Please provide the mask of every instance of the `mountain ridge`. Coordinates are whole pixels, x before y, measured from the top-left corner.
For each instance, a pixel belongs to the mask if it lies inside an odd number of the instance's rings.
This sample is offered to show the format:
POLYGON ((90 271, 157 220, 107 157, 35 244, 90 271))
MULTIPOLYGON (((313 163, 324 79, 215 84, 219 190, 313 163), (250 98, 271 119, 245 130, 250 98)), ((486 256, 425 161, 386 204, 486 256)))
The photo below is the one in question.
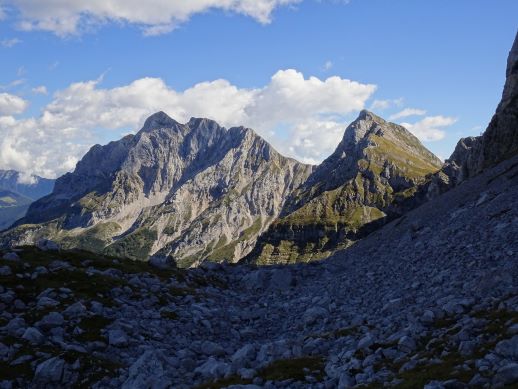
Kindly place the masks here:
POLYGON ((289 193, 306 179, 313 167, 282 156, 252 130, 244 127, 223 128, 213 120, 194 118, 182 125, 161 111, 148 118, 140 132, 104 146, 94 146, 77 165, 74 173, 68 173, 57 180, 54 193, 31 205, 26 217, 17 223, 17 228, 3 237, 12 244, 29 243, 41 238, 51 238, 66 247, 78 247, 93 249, 97 246, 107 249, 110 254, 123 255, 136 259, 145 259, 153 253, 163 258, 171 257, 184 267, 212 255, 218 256, 217 260, 236 260, 252 247, 257 236, 276 217, 289 193), (38 223, 38 228, 26 227, 38 223))
POLYGON ((43 178, 38 176, 31 175, 26 178, 24 174, 14 170, 0 170, 0 190, 3 194, 0 197, 5 198, 6 201, 0 201, 0 230, 8 228, 19 219, 25 216, 30 204, 34 201, 44 196, 52 191, 55 180, 43 178))
POLYGON ((280 217, 260 239, 258 245, 246 259, 247 262, 262 264, 302 262, 323 258, 339 248, 344 248, 396 215, 402 214, 397 205, 413 194, 413 188, 426 180, 426 176, 440 170, 442 162, 422 145, 416 137, 403 127, 387 121, 364 109, 346 129, 342 140, 334 151, 323 163, 319 165, 305 183, 294 192, 283 209, 280 217))

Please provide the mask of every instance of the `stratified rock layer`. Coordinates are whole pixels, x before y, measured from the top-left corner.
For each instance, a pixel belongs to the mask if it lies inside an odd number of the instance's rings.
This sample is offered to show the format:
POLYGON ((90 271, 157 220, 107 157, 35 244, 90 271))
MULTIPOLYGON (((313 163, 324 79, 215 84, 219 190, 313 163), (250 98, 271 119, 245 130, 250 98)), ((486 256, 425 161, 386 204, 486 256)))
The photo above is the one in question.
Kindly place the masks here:
POLYGON ((501 100, 488 127, 482 136, 466 138, 460 140, 454 152, 446 164, 444 170, 458 183, 468 178, 478 174, 484 170, 518 154, 518 33, 508 57, 506 75, 506 80, 501 100))
POLYGON ((57 179, 54 192, 31 206, 26 217, 18 222, 18 227, 3 235, 4 244, 31 244, 43 238, 55 240, 64 248, 79 248, 137 259, 147 259, 149 255, 171 259, 181 266, 191 266, 206 259, 235 262, 251 250, 257 238, 278 215, 291 191, 305 181, 313 167, 282 156, 251 130, 243 127, 226 129, 207 119, 193 119, 182 125, 161 112, 150 117, 140 132, 104 146, 94 146, 77 165, 75 171, 57 179))

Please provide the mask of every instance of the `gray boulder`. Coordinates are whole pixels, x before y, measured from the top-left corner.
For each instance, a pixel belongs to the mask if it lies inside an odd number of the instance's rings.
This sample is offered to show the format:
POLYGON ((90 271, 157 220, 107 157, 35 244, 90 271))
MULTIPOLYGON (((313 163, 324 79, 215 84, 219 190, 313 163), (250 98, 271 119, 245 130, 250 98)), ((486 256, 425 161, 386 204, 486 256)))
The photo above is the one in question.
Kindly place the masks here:
POLYGON ((517 335, 510 339, 504 340, 498 343, 495 348, 495 352, 505 357, 510 359, 517 360, 518 358, 518 335, 517 335))
POLYGON ((45 239, 41 239, 36 244, 36 248, 37 246, 40 250, 47 251, 51 251, 49 250, 55 251, 59 250, 59 245, 55 242, 51 240, 45 239))
POLYGON ((0 276, 9 276, 13 273, 12 272, 10 267, 6 265, 7 266, 0 266, 0 276))
POLYGON ((63 313, 65 316, 75 318, 80 317, 86 314, 87 310, 85 306, 80 302, 77 302, 67 307, 63 313))
POLYGON ((62 326, 64 323, 64 316, 57 312, 52 312, 44 316, 40 321, 36 323, 36 326, 40 327, 44 329, 48 329, 62 326))
POLYGON ((326 309, 323 308, 318 306, 315 306, 310 308, 305 311, 303 319, 305 324, 307 325, 311 325, 316 323, 316 322, 325 320, 328 317, 329 313, 326 309))
POLYGON ((270 289, 284 290, 288 289, 292 285, 293 279, 292 272, 287 269, 277 269, 272 271, 272 275, 270 281, 270 289))
POLYGON ((255 359, 256 355, 256 351, 255 346, 251 344, 247 344, 235 352, 231 357, 232 365, 235 369, 240 369, 244 367, 248 367, 251 362, 255 359))
POLYGON ((108 339, 109 343, 111 346, 120 347, 126 346, 128 343, 128 338, 125 332, 119 329, 108 330, 108 339))
POLYGON ((166 378, 166 373, 168 362, 164 354, 158 350, 147 350, 130 366, 127 380, 122 384, 122 389, 133 389, 137 388, 142 389, 164 389, 170 387, 170 381, 166 378))
POLYGON ((33 327, 28 327, 25 331, 22 337, 22 339, 24 339, 28 341, 33 344, 41 344, 44 342, 45 338, 43 334, 37 329, 33 327))
POLYGON ((3 257, 4 260, 16 262, 20 261, 20 257, 14 252, 8 252, 10 253, 6 253, 3 257))
POLYGON ((509 385, 518 383, 518 363, 510 363, 500 368, 497 372, 492 382, 497 386, 509 385))
POLYGON ((408 353, 409 353, 415 350, 417 346, 416 345, 415 341, 411 338, 407 336, 404 336, 399 340, 398 345, 398 349, 403 352, 408 353))
POLYGON ((195 369, 193 373, 200 375, 204 378, 216 378, 224 376, 229 372, 230 368, 228 364, 224 362, 219 361, 212 357, 208 357, 210 358, 200 366, 195 369))
POLYGON ((46 383, 57 383, 61 381, 63 374, 64 367, 65 361, 57 357, 53 357, 41 363, 37 366, 34 379, 39 382, 46 383))

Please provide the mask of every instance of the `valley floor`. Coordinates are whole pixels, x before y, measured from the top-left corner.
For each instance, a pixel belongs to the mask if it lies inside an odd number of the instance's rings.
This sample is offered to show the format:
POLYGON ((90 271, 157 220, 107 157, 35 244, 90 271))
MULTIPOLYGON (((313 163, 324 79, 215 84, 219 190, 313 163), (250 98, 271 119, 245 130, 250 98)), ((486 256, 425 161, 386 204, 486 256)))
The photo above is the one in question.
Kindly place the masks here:
POLYGON ((518 383, 518 157, 502 164, 385 226, 351 248, 317 264, 262 268, 209 264, 186 272, 151 268, 148 264, 102 258, 88 253, 41 251, 30 247, 5 255, 0 264, 0 388, 25 387, 221 388, 226 387, 307 388, 388 387, 413 388, 501 387, 518 383))

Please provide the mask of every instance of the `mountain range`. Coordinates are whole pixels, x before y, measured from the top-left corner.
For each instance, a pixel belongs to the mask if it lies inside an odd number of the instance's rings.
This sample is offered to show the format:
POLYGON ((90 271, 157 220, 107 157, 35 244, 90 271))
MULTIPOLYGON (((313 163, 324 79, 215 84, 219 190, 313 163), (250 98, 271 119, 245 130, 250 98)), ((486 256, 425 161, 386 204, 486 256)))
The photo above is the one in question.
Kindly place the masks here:
POLYGON ((23 175, 19 172, 12 170, 0 170, 0 230, 10 227, 15 221, 25 216, 30 204, 36 200, 52 192, 54 184, 54 180, 32 175, 26 180, 23 179, 23 175))
POLYGON ((517 121, 518 45, 516 40, 509 56, 503 98, 483 136, 461 139, 452 155, 444 164, 403 127, 387 121, 365 110, 345 131, 344 136, 334 153, 318 166, 307 165, 281 155, 251 129, 240 127, 227 129, 208 119, 193 118, 185 125, 177 122, 162 112, 150 116, 139 132, 103 146, 96 145, 79 161, 74 171, 57 179, 53 192, 31 204, 26 215, 0 236, 2 246, 31 245, 42 239, 54 240, 63 248, 77 248, 145 261, 151 256, 155 261, 173 263, 180 267, 196 267, 204 261, 264 264, 306 262, 327 257, 337 250, 348 247, 380 226, 506 159, 518 153, 517 121))

